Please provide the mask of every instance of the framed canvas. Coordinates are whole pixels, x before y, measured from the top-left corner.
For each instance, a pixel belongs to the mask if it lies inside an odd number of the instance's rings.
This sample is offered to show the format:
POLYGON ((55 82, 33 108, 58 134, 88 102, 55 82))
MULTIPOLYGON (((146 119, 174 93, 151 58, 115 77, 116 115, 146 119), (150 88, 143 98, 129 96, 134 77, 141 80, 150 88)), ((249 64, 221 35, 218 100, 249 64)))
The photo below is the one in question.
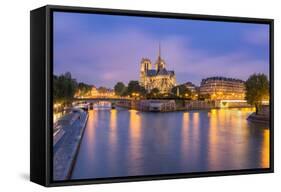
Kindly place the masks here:
POLYGON ((274 164, 273 137, 274 133, 273 126, 273 19, 218 16, 129 10, 120 10, 48 5, 31 11, 31 104, 30 177, 31 181, 46 186, 52 186, 166 179, 262 173, 272 173, 274 164))

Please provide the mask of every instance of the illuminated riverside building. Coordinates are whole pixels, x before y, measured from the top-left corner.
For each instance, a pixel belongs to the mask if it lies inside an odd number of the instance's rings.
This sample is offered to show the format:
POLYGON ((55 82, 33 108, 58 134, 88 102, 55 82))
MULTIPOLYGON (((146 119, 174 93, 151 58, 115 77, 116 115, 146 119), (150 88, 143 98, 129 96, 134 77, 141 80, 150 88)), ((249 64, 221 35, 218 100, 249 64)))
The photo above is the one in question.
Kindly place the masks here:
POLYGON ((166 65, 165 61, 161 58, 161 50, 159 45, 159 54, 157 59, 155 63, 155 67, 153 70, 151 60, 147 58, 143 58, 141 61, 140 80, 140 85, 144 87, 149 93, 152 89, 157 88, 160 92, 161 93, 169 93, 171 90, 176 84, 176 78, 175 73, 174 71, 170 71, 166 69, 166 65))
POLYGON ((241 80, 232 78, 218 77, 209 77, 211 78, 202 79, 199 90, 200 90, 200 95, 209 95, 212 101, 213 100, 223 100, 221 99, 230 100, 245 100, 245 82, 241 80))
POLYGON ((114 90, 103 87, 96 88, 95 86, 92 86, 91 90, 87 91, 89 92, 83 93, 79 90, 75 93, 74 97, 77 98, 89 98, 106 97, 115 97, 115 93, 114 90))
POLYGON ((93 86, 90 92, 91 96, 91 97, 95 97, 99 95, 99 93, 96 87, 94 86, 93 86))

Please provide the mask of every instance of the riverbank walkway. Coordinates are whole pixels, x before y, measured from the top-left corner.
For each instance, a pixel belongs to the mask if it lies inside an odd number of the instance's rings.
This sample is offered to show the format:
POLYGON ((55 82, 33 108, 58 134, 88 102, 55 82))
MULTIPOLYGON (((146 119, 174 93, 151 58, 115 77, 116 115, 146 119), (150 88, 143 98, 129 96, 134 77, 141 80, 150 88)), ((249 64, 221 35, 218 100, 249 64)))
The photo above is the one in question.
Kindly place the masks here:
MULTIPOLYGON (((53 147, 53 179, 57 181, 60 180, 65 180, 70 178, 71 176, 71 172, 74 165, 76 156, 78 152, 80 144, 83 134, 87 121, 88 117, 88 113, 84 111, 80 111, 78 117, 71 123, 65 123, 62 127, 63 131, 65 132, 63 136, 53 147)), ((68 114, 70 119, 77 115, 77 112, 75 113, 68 114)))

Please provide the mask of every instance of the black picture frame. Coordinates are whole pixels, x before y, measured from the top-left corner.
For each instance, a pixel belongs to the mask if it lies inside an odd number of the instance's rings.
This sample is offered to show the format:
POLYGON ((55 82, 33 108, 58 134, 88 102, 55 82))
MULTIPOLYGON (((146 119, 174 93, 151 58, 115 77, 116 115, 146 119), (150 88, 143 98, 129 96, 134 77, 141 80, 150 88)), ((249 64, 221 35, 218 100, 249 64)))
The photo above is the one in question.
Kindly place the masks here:
POLYGON ((31 181, 44 186, 55 186, 72 185, 124 182, 167 179, 190 178, 200 177, 221 176, 247 174, 268 173, 274 173, 274 19, 268 19, 253 18, 205 15, 190 14, 159 12, 155 12, 131 10, 103 9, 97 8, 77 7, 48 5, 34 10, 30 12, 30 78, 30 125, 30 179, 31 181), (89 13, 112 15, 120 15, 165 18, 172 18, 194 20, 221 21, 226 22, 252 23, 269 24, 270 28, 270 73, 269 71, 270 85, 270 168, 258 169, 250 169, 226 171, 198 172, 194 173, 155 175, 122 177, 98 179, 55 181, 52 178, 52 122, 52 80, 51 76, 53 71, 53 24, 53 11, 89 13))

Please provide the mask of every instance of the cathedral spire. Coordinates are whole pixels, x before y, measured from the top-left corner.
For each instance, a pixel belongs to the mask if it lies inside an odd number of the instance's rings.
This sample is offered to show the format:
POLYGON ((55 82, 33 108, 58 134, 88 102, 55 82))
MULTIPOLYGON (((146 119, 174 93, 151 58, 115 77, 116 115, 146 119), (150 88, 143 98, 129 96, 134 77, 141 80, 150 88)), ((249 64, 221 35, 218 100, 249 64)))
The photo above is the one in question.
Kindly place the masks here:
POLYGON ((156 61, 156 70, 158 71, 165 68, 165 63, 163 59, 161 57, 161 44, 159 41, 158 56, 158 57, 156 61))
POLYGON ((159 42, 159 50, 158 57, 161 58, 161 42, 159 42))

